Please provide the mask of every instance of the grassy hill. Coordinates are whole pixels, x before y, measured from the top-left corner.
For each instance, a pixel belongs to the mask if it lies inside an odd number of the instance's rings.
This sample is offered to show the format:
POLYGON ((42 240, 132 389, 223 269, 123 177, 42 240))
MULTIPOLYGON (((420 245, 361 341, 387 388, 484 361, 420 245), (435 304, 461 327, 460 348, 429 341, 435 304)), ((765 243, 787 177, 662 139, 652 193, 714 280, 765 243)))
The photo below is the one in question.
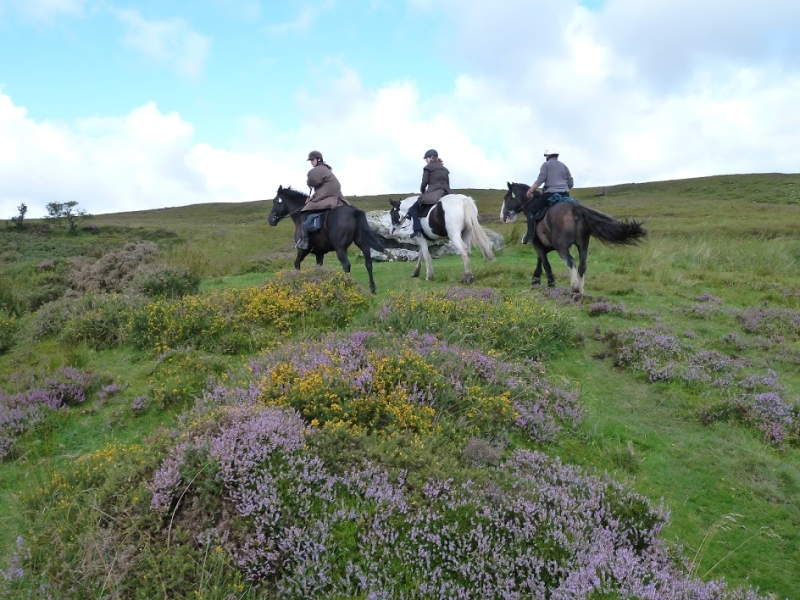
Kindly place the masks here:
MULTIPOLYGON (((474 408, 440 417, 450 431, 449 442, 424 432, 424 415, 406 416, 395 436, 324 434, 313 448, 331 464, 364 456, 395 473, 406 470, 409 491, 426 478, 450 476, 487 486, 486 477, 517 450, 536 450, 590 474, 603 474, 670 511, 670 521, 659 537, 688 561, 688 574, 706 581, 722 577, 732 586, 758 585, 760 592, 792 599, 800 588, 800 369, 800 175, 767 174, 724 176, 574 190, 580 202, 616 217, 643 220, 650 236, 642 246, 622 249, 591 245, 584 301, 575 305, 564 291, 569 272, 555 255, 556 290, 529 288, 536 257, 530 247, 518 244, 524 225, 498 223, 504 190, 462 190, 476 199, 484 225, 505 235, 507 246, 491 264, 474 255, 475 289, 492 288, 504 299, 451 301, 462 270, 458 257, 438 259, 434 283, 411 279, 408 263, 376 263, 377 297, 364 299, 339 280, 320 284, 347 311, 336 313, 308 306, 283 328, 244 318, 254 306, 292 311, 307 298, 307 285, 319 285, 311 259, 304 265, 305 281, 283 279, 294 258, 290 224, 267 225, 270 201, 203 205, 94 216, 75 234, 34 222, 27 231, 0 230, 0 388, 5 404, 0 423, 21 423, 0 464, 0 567, 7 575, 18 561, 29 577, 13 580, 19 595, 49 581, 53 590, 88 589, 86 580, 97 580, 96 597, 133 597, 131 569, 154 569, 173 598, 198 592, 203 597, 258 597, 261 592, 221 549, 219 558, 192 546, 192 523, 217 510, 218 492, 188 493, 194 504, 171 513, 176 523, 161 524, 148 512, 154 455, 169 452, 170 437, 213 428, 204 412, 191 427, 189 412, 209 379, 243 378, 242 365, 263 356, 282 364, 316 352, 327 336, 367 330, 400 334, 413 329, 517 365, 528 356, 542 361, 549 387, 573 394, 584 415, 580 423, 544 440, 501 425, 504 418, 473 424, 474 408), (80 398, 30 418, 29 424, 8 416, 33 402, 23 392, 81 386, 70 368, 91 375, 80 398), (109 294, 106 283, 129 261, 150 259, 157 265, 130 280, 139 293, 109 294), (180 300, 143 295, 152 272, 176 284, 200 287, 180 300), (156 310, 174 340, 158 352, 151 346, 156 310), (120 542, 134 532, 153 546, 148 553, 120 542), (66 574, 81 563, 88 569, 84 577, 66 574), (502 320, 522 319, 523 326, 506 328, 502 320), (103 475, 75 474, 76 464, 103 475), (15 554, 17 535, 28 549, 15 554), (442 319, 452 309, 463 316, 442 319)), ((351 199, 366 211, 383 209, 400 194, 351 199)), ((503 397, 485 378, 474 384, 481 399, 503 397)), ((385 359, 411 350, 393 341, 375 350, 385 359)), ((366 270, 351 250, 355 283, 366 290, 366 270)), ((419 384, 430 383, 435 364, 425 364, 419 384)), ((332 420, 331 408, 305 406, 332 420)), ((334 274, 339 264, 331 254, 325 259, 334 274)), ((346 531, 335 529, 336 540, 348 540, 346 531)))

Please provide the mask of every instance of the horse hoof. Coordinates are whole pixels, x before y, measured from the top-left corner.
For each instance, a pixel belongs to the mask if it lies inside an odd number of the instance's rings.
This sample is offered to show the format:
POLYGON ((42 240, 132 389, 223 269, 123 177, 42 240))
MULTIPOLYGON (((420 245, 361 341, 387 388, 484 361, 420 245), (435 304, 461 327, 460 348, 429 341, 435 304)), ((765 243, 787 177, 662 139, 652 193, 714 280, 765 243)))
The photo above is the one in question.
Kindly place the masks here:
POLYGON ((419 277, 419 273, 417 272, 413 272, 411 276, 412 278, 419 277))
POLYGON ((426 281, 433 281, 434 279, 434 277, 432 276, 428 277, 426 277, 426 281))
POLYGON ((537 288, 541 286, 541 280, 539 279, 535 279, 531 281, 531 286, 537 288))
POLYGON ((464 284, 470 284, 474 283, 475 280, 474 275, 470 274, 469 275, 465 275, 461 278, 461 282, 464 284))

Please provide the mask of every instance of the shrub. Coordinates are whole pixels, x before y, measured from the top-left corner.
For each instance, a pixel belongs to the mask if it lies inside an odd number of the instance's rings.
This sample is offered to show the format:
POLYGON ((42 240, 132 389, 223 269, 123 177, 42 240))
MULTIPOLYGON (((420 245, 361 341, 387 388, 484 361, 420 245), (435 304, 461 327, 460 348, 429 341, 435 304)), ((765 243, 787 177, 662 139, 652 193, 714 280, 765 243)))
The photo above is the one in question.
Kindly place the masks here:
POLYGON ((64 324, 60 339, 69 344, 84 343, 94 349, 99 350, 117 347, 123 344, 126 339, 130 315, 138 304, 134 298, 112 293, 113 294, 91 294, 81 297, 75 304, 72 312, 64 324))
POLYGON ((16 317, 10 314, 5 310, 0 307, 0 354, 5 353, 13 347, 18 327, 18 321, 16 317))
POLYGON ((165 351, 157 362, 152 372, 149 380, 150 392, 149 396, 163 408, 174 407, 179 407, 200 396, 205 388, 213 378, 223 374, 226 369, 226 363, 216 357, 204 355, 196 351, 185 349, 165 351))
POLYGON ((102 292, 123 292, 129 285, 141 267, 152 264, 156 259, 158 252, 158 246, 151 242, 129 242, 121 249, 113 250, 106 253, 93 263, 85 263, 77 265, 71 274, 69 279, 72 289, 79 292, 97 291, 102 292))
POLYGON ((176 267, 160 265, 149 265, 143 268, 139 268, 131 283, 132 289, 150 298, 180 298, 189 294, 195 294, 199 291, 200 277, 184 267, 176 267))
POLYGON ((377 315, 378 327, 399 332, 415 330, 432 333, 445 340, 456 343, 474 345, 483 349, 502 351, 510 355, 538 358, 550 353, 560 352, 564 345, 571 343, 572 329, 571 320, 561 312, 530 298, 520 301, 505 300, 493 289, 475 290, 455 287, 444 290, 435 290, 422 293, 414 292, 394 294, 384 303, 377 315))

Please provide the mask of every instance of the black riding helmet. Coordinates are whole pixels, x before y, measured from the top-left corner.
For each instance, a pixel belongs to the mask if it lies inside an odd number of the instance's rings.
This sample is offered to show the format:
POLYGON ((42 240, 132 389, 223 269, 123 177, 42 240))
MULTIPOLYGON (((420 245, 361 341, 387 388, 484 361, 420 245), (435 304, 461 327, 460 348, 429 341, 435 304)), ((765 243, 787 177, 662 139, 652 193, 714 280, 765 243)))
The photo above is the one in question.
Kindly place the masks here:
POLYGON ((323 160, 323 156, 320 151, 312 150, 308 155, 308 156, 307 160, 309 161, 313 159, 317 159, 321 161, 323 160))
POLYGON ((426 151, 423 158, 425 159, 430 158, 438 158, 438 152, 434 149, 428 149, 430 150, 426 151))

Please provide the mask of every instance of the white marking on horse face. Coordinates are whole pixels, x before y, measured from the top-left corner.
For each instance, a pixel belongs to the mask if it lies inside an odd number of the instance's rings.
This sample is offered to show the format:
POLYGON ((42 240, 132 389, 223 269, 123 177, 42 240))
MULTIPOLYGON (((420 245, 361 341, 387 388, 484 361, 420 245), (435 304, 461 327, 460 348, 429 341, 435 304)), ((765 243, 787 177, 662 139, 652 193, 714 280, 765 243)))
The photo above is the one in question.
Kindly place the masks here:
POLYGON ((502 223, 506 223, 506 219, 504 215, 505 211, 505 202, 504 200, 502 206, 501 204, 500 214, 500 218, 502 223))
POLYGON ((277 201, 279 204, 283 202, 283 199, 282 198, 278 198, 277 201))

